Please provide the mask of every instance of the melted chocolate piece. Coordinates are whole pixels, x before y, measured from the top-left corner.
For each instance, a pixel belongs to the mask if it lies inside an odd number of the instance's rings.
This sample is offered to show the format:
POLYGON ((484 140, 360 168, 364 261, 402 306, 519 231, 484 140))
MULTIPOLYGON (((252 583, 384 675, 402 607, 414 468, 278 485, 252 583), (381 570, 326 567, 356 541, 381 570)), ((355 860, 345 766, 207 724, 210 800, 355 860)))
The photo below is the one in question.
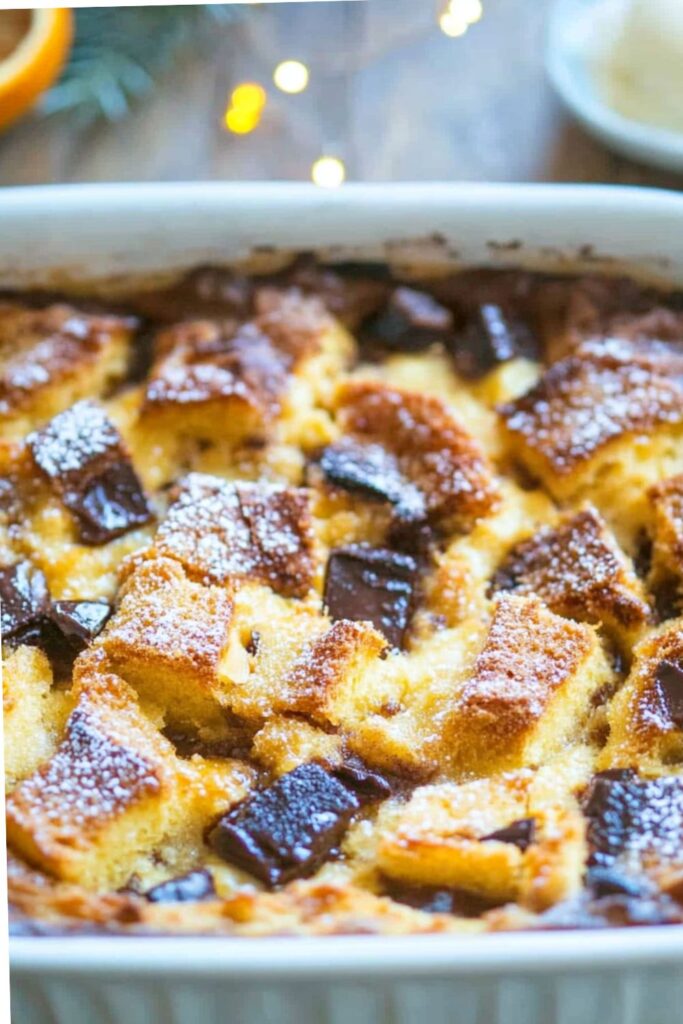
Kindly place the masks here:
POLYGON ((101 631, 112 612, 112 606, 104 601, 71 601, 65 600, 53 602, 48 617, 44 623, 40 645, 46 652, 50 660, 56 677, 65 678, 70 675, 76 658, 101 631))
POLYGON ((424 565, 428 561, 430 548, 438 541, 438 533, 429 523, 423 520, 396 519, 391 525, 387 534, 387 542, 392 550, 413 556, 416 560, 424 565))
POLYGON ((645 891, 642 881, 614 868, 595 866, 589 868, 587 878, 587 885, 596 899, 614 895, 622 895, 636 898, 642 896, 645 891))
POLYGON ((453 354, 458 372, 468 379, 476 379, 484 375, 499 364, 521 356, 536 360, 539 356, 539 344, 527 324, 518 318, 510 316, 502 307, 493 303, 484 303, 471 316, 460 335, 453 342, 453 354))
POLYGON ((679 728, 683 728, 683 668, 669 660, 663 660, 657 667, 655 682, 663 702, 666 713, 671 722, 679 728))
POLYGON ((437 342, 443 342, 453 330, 453 317, 450 311, 439 303, 430 294, 408 287, 402 286, 395 289, 384 309, 365 325, 363 333, 371 340, 378 341, 385 347, 393 351, 414 352, 422 350, 437 342))
POLYGON ((493 908, 496 904, 477 895, 458 889, 449 889, 426 886, 411 886, 386 877, 383 881, 383 893, 395 901, 427 913, 439 914, 446 913, 468 918, 475 918, 493 908))
POLYGON ((148 890, 145 896, 148 901, 155 903, 195 902, 214 897, 216 893, 211 873, 204 869, 197 869, 180 876, 161 883, 148 890))
POLYGON ((593 781, 602 779, 616 781, 628 781, 637 779, 637 772, 632 768, 615 768, 613 769, 607 769, 596 773, 593 777, 593 781))
POLYGON ((51 601, 45 577, 41 570, 24 561, 0 570, 0 602, 2 606, 2 639, 14 645, 25 644, 39 647, 48 655, 56 678, 63 678, 70 675, 74 660, 103 627, 111 613, 111 606, 105 601, 51 601))
POLYGON ((512 844, 518 847, 522 852, 526 850, 530 844, 534 841, 535 829, 535 818, 528 818, 515 821, 506 827, 495 831, 486 836, 482 837, 481 842, 492 840, 512 844))
POLYGON ((320 461, 320 467, 326 479, 332 484, 369 498, 390 502, 394 507, 395 514, 399 519, 413 521, 425 519, 425 500, 418 488, 404 477, 399 468, 397 459, 380 444, 362 444, 347 437, 334 444, 329 446, 323 451, 320 461))
POLYGON ((26 643, 36 643, 40 635, 42 621, 49 608, 49 593, 46 579, 42 571, 34 567, 29 561, 25 560, 10 566, 0 568, 0 605, 1 609, 0 630, 3 641, 11 641, 17 644, 26 643))
POLYGON ((254 284, 248 277, 230 269, 222 267, 200 266, 191 271, 180 281, 162 289, 144 291, 135 295, 132 300, 136 310, 156 321, 167 323, 191 319, 237 317, 244 318, 248 316, 251 308, 254 284))
POLYGON ((100 407, 88 400, 78 403, 56 416, 41 430, 28 436, 27 443, 37 467, 42 472, 76 520, 80 541, 86 544, 103 544, 150 520, 152 514, 141 486, 117 430, 100 407))
POLYGON ((588 820, 588 840, 591 851, 589 865, 611 866, 620 855, 626 853, 637 858, 649 850, 655 850, 664 858, 675 856, 679 852, 683 836, 683 779, 671 776, 645 780, 631 777, 627 778, 611 777, 605 773, 594 777, 584 807, 584 812, 588 820))
POLYGON ((151 512, 137 476, 130 463, 123 460, 112 464, 99 476, 92 480, 82 492, 69 492, 63 499, 78 521, 80 540, 85 544, 96 545, 103 544, 149 521, 151 512))
POLYGON ((315 763, 302 765, 240 804, 221 818, 209 836, 210 845, 219 856, 272 886, 312 874, 338 844, 360 803, 347 787, 315 763))
POLYGON ((387 639, 393 647, 401 648, 411 615, 418 564, 412 556, 385 549, 353 545, 332 551, 328 561, 324 591, 324 601, 332 620, 370 621, 387 639))
POLYGON ((357 758, 351 757, 340 767, 334 770, 333 775, 349 789, 351 790, 361 803, 369 803, 385 799, 392 795, 392 787, 388 780, 378 773, 368 768, 357 758))
POLYGON ((317 297, 331 313, 352 329, 377 312, 386 301, 391 287, 389 269, 383 264, 345 262, 337 264, 319 265, 310 254, 303 254, 280 275, 275 275, 274 283, 286 283, 301 289, 304 293, 317 297))

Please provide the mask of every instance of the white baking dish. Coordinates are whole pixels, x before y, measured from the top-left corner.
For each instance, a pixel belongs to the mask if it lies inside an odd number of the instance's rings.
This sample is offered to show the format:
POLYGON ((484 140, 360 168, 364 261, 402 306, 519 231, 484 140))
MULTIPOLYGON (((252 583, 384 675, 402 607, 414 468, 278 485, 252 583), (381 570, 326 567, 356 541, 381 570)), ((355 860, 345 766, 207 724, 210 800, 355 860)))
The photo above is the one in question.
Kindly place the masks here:
MULTIPOLYGON (((679 1019, 683 1002, 683 927, 614 931, 399 938, 343 937, 323 939, 17 938, 11 942, 13 1024, 343 1024, 618 1024, 670 1024, 679 1019)), ((8 190, 0 194, 0 278, 7 283, 54 283, 64 274, 79 279, 137 271, 166 270, 208 260, 225 261, 246 256, 256 247, 331 249, 343 256, 351 246, 365 255, 395 259, 444 259, 490 264, 619 269, 683 284, 683 195, 610 187, 423 185, 348 187, 332 193, 291 185, 243 186, 213 185, 87 186, 8 190)))

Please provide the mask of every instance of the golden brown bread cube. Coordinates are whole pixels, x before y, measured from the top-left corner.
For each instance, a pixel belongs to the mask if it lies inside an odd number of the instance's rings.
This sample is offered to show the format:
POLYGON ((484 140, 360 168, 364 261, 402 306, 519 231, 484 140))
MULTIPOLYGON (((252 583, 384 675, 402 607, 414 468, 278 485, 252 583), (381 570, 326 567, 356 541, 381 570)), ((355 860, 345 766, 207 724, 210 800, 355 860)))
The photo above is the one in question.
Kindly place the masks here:
POLYGON ((393 826, 388 828, 380 840, 377 860, 382 873, 411 885, 442 886, 465 890, 496 903, 515 899, 540 911, 578 890, 586 854, 583 821, 573 798, 549 798, 530 771, 520 771, 457 785, 450 783, 424 787, 415 792, 393 826))
POLYGON ((53 305, 43 309, 32 309, 10 302, 0 302, 0 424, 4 436, 19 437, 83 397, 98 395, 126 373, 129 348, 136 321, 127 317, 87 314, 67 305, 53 305))
POLYGON ((195 321, 176 325, 165 330, 157 340, 158 357, 147 386, 141 414, 146 421, 152 420, 160 430, 180 429, 184 435, 208 439, 217 436, 235 441, 263 437, 280 410, 282 396, 287 386, 287 366, 266 335, 252 323, 238 327, 210 321, 195 321))
POLYGON ((5 783, 7 792, 20 780, 31 774, 52 755, 59 739, 70 704, 70 698, 62 692, 52 690, 53 675, 47 656, 36 647, 20 646, 15 650, 8 652, 2 667, 5 783))
POLYGON ((56 599, 111 599, 116 591, 119 566, 124 558, 149 542, 152 531, 151 525, 140 526, 108 542, 94 545, 79 543, 74 518, 43 474, 37 474, 32 454, 26 444, 12 443, 3 444, 0 440, 0 564, 7 564, 26 556, 45 574, 52 596, 56 599))
POLYGON ((183 481, 165 519, 159 527, 152 550, 155 555, 177 559, 193 579, 221 584, 231 581, 249 580, 262 583, 287 596, 304 597, 310 588, 314 573, 313 537, 307 493, 301 489, 279 487, 265 483, 231 483, 210 475, 193 473, 183 481))
POLYGON ((363 700, 363 689, 366 675, 378 658, 387 648, 386 638, 369 623, 338 620, 326 632, 307 643, 285 677, 281 709, 306 715, 324 724, 339 726, 356 719, 359 705, 363 700))
POLYGON ((163 330, 156 339, 156 357, 141 409, 143 420, 156 426, 159 431, 172 430, 184 437, 240 443, 262 441, 273 433, 277 419, 283 415, 288 420, 292 418, 288 398, 293 387, 302 413, 311 398, 297 391, 294 378, 307 379, 316 393, 324 379, 341 368, 353 350, 350 339, 316 299, 305 297, 296 289, 261 287, 255 292, 255 319, 240 323, 233 319, 186 321, 163 330))
POLYGON ((429 515, 446 529, 469 530, 478 518, 490 512, 496 500, 496 487, 480 446, 451 414, 443 401, 436 397, 390 387, 378 381, 366 380, 350 380, 339 388, 336 397, 338 419, 343 430, 359 440, 380 444, 397 457, 400 469, 423 493, 429 515))
POLYGON ((646 489, 662 477, 676 472, 683 464, 683 393, 676 382, 646 368, 605 356, 586 359, 571 357, 553 365, 526 395, 499 408, 511 456, 519 460, 559 500, 587 498, 604 514, 622 542, 632 550, 637 533, 647 519, 646 489))
POLYGON ((77 881, 90 889, 116 888, 126 881, 135 858, 162 838, 173 810, 176 785, 173 749, 141 711, 132 690, 124 681, 105 671, 100 662, 100 672, 85 685, 68 720, 64 738, 50 760, 18 785, 6 800, 8 841, 14 850, 31 863, 62 880, 77 881))
POLYGON ((284 682, 308 643, 329 628, 329 620, 320 613, 320 600, 316 594, 304 600, 285 599, 267 587, 246 582, 238 588, 235 594, 234 635, 247 655, 246 673, 230 690, 230 709, 241 719, 258 726, 267 719, 287 706, 289 691, 284 682))
POLYGON ((146 699, 163 707, 169 724, 181 727, 195 727, 221 720, 222 708, 227 705, 231 683, 230 632, 233 616, 233 601, 229 589, 212 586, 205 587, 188 579, 180 563, 167 557, 141 562, 121 587, 117 610, 96 643, 105 650, 114 669, 146 699))
POLYGON ((592 696, 612 680, 613 674, 594 628, 564 619, 548 610, 537 597, 502 596, 497 605, 484 645, 475 662, 472 676, 459 693, 445 729, 445 742, 450 758, 463 770, 482 774, 501 769, 542 764, 576 736, 589 710, 592 696))
POLYGON ((670 765, 683 761, 683 673, 678 670, 683 664, 683 620, 677 619, 672 623, 668 623, 651 633, 634 648, 631 670, 625 683, 613 699, 608 713, 609 731, 608 741, 600 756, 600 768, 638 767, 642 773, 659 774, 670 770, 670 765))
POLYGON ((325 731, 301 718, 287 715, 275 715, 256 733, 250 755, 260 764, 269 769, 278 776, 294 770, 298 765, 312 761, 328 766, 339 766, 343 759, 343 742, 341 736, 325 731))
POLYGON ((577 512, 567 515, 554 527, 547 526, 511 549, 498 568, 492 580, 492 592, 511 591, 518 595, 535 595, 541 598, 551 610, 562 616, 603 626, 625 646, 634 640, 651 618, 644 587, 636 575, 631 562, 619 548, 601 516, 589 506, 577 512))
POLYGON ((412 884, 461 888, 500 901, 516 898, 523 853, 515 844, 491 840, 482 842, 482 838, 526 817, 526 795, 530 778, 523 776, 480 780, 460 786, 450 783, 417 789, 400 817, 396 828, 380 841, 378 860, 380 870, 390 876, 412 884))
POLYGON ((277 352, 284 358, 286 365, 295 369, 305 360, 319 353, 323 346, 326 333, 334 322, 319 298, 305 295, 297 287, 283 288, 263 286, 256 290, 254 301, 257 325, 271 341, 277 352))

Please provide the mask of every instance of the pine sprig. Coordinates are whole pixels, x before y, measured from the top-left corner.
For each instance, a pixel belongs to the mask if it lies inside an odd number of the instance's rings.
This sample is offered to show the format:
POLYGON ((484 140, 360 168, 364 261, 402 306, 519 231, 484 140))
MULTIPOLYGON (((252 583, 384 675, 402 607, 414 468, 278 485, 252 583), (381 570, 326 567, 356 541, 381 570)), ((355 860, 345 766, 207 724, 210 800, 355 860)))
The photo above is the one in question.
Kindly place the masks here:
POLYGON ((242 15, 239 5, 219 5, 83 8, 77 10, 75 39, 68 63, 60 79, 43 100, 41 107, 44 114, 69 113, 85 126, 102 118, 115 122, 125 116, 133 104, 151 91, 159 77, 166 72, 190 45, 210 46, 215 37, 216 26, 235 22, 242 15))

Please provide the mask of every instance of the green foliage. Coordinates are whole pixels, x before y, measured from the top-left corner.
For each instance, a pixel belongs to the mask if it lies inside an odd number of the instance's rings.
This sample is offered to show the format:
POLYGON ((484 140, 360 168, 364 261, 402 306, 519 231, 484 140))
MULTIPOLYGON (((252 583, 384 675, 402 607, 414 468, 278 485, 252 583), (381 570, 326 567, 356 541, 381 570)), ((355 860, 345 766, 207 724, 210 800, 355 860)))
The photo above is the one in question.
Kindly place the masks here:
POLYGON ((218 5, 85 8, 77 9, 75 41, 68 63, 59 81, 46 96, 40 108, 45 114, 68 112, 85 125, 102 118, 112 121, 125 117, 133 104, 151 91, 159 77, 172 68, 175 61, 191 46, 211 46, 217 27, 235 22, 242 15, 240 5, 218 5))

